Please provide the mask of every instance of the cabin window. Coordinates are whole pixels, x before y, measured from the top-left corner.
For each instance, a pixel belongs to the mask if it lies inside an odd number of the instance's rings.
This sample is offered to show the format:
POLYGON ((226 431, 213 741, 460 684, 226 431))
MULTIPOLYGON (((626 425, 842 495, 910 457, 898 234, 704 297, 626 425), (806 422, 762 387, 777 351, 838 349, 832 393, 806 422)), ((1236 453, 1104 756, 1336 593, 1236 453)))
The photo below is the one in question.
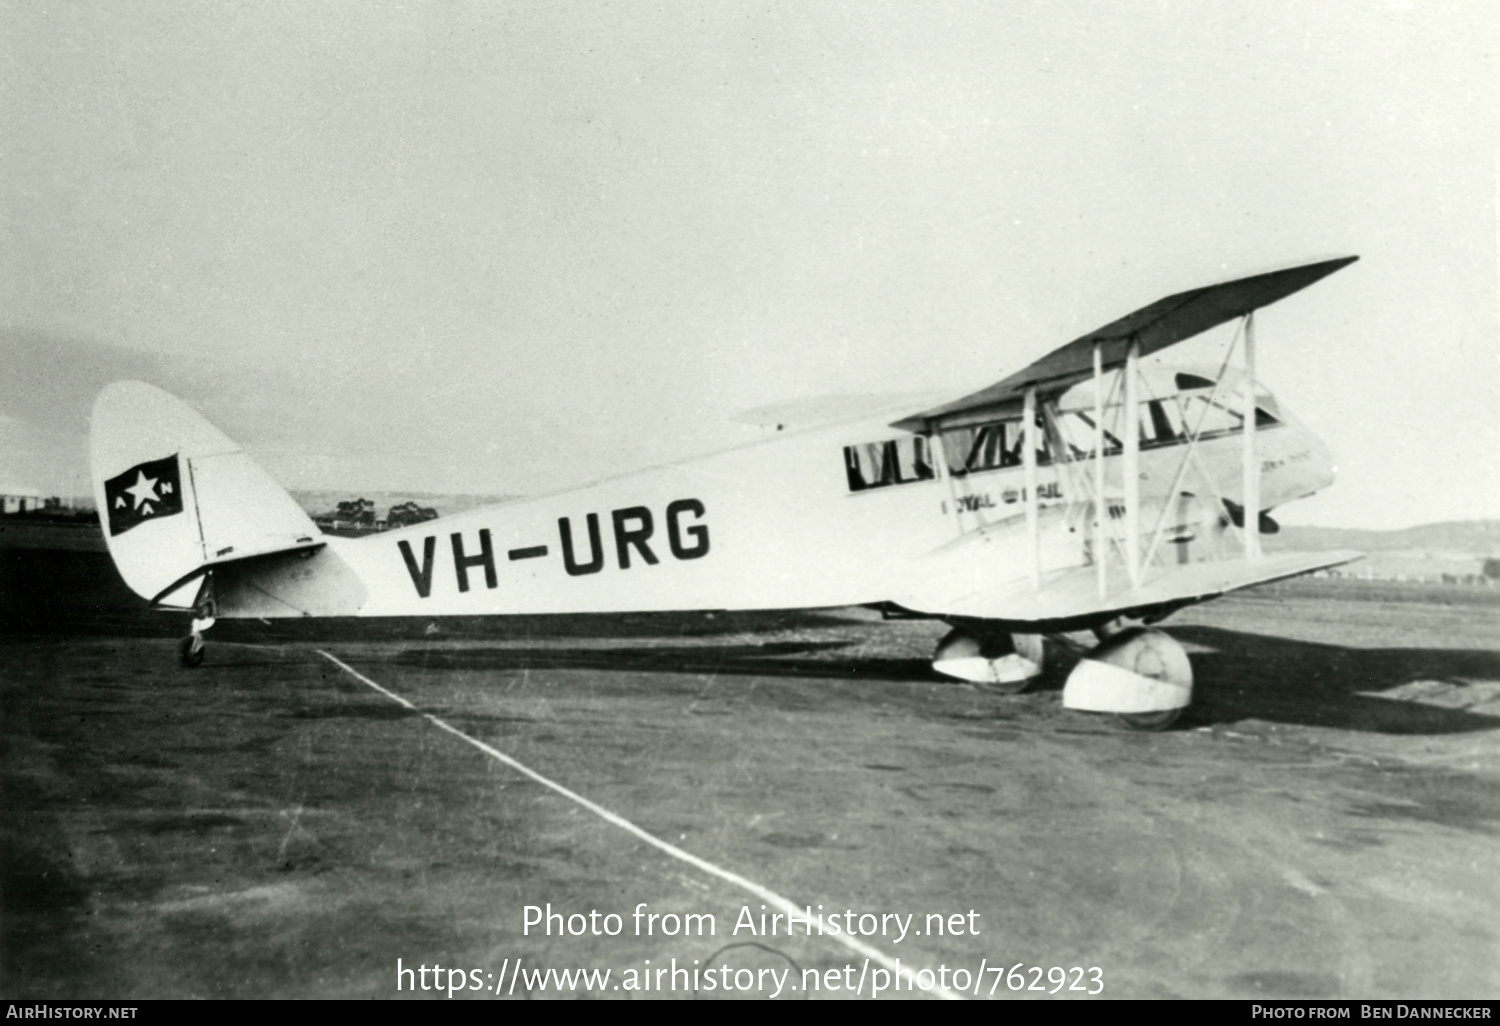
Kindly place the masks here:
MULTIPOLYGON (((1024 462, 1023 424, 1020 418, 945 432, 944 445, 951 473, 960 477, 969 473, 1022 466, 1024 462)), ((1051 463, 1051 455, 1046 435, 1039 423, 1034 436, 1036 443, 1037 461, 1039 465, 1051 463)))
MULTIPOLYGON (((1092 455, 1095 443, 1095 423, 1092 412, 1074 411, 1060 414, 1056 420, 1059 434, 1067 445, 1072 459, 1083 459, 1092 455)), ((1105 412, 1106 424, 1104 435, 1104 450, 1106 455, 1115 455, 1122 451, 1123 445, 1119 437, 1109 427, 1118 417, 1118 407, 1107 407, 1105 412)))
MULTIPOLYGON (((925 436, 908 436, 903 438, 846 446, 843 451, 847 482, 851 493, 932 479, 935 475, 930 439, 925 436)), ((961 477, 967 473, 1022 466, 1024 445, 1020 418, 945 433, 943 447, 951 475, 961 477)), ((1036 433, 1038 465, 1052 462, 1046 435, 1039 427, 1036 433)))
POLYGON ((931 479, 935 476, 929 453, 928 438, 920 436, 908 436, 901 438, 844 447, 844 459, 849 490, 855 492, 931 479))

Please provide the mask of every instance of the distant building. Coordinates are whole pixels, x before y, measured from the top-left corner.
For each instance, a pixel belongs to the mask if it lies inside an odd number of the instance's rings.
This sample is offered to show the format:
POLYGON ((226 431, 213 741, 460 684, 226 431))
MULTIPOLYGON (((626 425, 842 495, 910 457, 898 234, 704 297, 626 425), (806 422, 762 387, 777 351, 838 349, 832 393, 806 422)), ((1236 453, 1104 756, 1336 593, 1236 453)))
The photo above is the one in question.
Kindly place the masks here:
POLYGON ((42 509, 44 504, 43 498, 37 489, 23 486, 11 486, 0 489, 0 513, 9 515, 42 509))

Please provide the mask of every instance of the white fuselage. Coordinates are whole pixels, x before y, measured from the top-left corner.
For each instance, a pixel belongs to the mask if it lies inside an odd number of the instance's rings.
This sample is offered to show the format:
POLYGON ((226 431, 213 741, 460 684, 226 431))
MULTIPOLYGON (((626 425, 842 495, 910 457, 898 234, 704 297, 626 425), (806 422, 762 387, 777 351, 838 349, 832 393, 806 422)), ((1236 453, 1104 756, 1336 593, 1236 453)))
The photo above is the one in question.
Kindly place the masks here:
MULTIPOLYGON (((1023 469, 1018 465, 963 466, 964 454, 948 447, 949 474, 903 472, 894 459, 886 480, 874 485, 856 478, 861 462, 890 442, 910 446, 913 436, 887 426, 899 410, 857 421, 779 434, 763 443, 630 474, 577 489, 473 511, 358 539, 329 537, 325 548, 224 568, 217 583, 219 615, 269 617, 310 615, 441 616, 826 607, 892 601, 909 605, 943 591, 937 575, 954 573, 953 562, 927 558, 975 529, 1024 518, 1023 469)), ((1316 437, 1280 410, 1276 420, 1256 432, 1263 509, 1310 494, 1332 482, 1330 455, 1316 437)), ((1076 458, 1038 466, 1038 505, 1058 524, 1068 510, 1077 522, 1052 538, 1051 566, 1087 563, 1093 504, 1079 490, 1095 461, 1076 458)), ((1197 492, 1216 517, 1241 495, 1241 434, 1226 432, 1200 440, 1193 465, 1174 493, 1197 492)), ((1159 510, 1177 478, 1187 443, 1167 441, 1139 452, 1142 506, 1159 510)), ((985 546, 962 555, 962 574, 1003 581, 1028 572, 1024 545, 985 546)), ((1107 502, 1120 493, 1121 458, 1105 452, 1107 502)), ((1148 515, 1141 530, 1149 536, 1159 523, 1148 515)))

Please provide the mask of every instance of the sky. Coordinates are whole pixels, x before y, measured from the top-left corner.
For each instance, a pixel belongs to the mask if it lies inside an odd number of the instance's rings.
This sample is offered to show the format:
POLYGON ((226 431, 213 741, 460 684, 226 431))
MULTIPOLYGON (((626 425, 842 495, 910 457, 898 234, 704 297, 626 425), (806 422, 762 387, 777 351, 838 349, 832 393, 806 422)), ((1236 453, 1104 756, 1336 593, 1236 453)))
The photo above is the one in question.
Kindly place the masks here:
MULTIPOLYGON (((1283 522, 1383 529, 1500 514, 1499 94, 1500 23, 1485 5, 1410 2, 844 3, 145 3, 0 3, 0 354, 0 483, 85 492, 87 415, 97 389, 114 378, 145 378, 183 396, 291 488, 532 495, 747 440, 736 411, 803 396, 918 390, 960 395, 985 386, 1071 339, 1171 292, 1311 260, 1356 253, 1361 261, 1257 316, 1260 377, 1335 452, 1341 477, 1329 491, 1277 512, 1283 522)), ((1228 333, 1190 342, 1171 358, 1214 362, 1228 333)))

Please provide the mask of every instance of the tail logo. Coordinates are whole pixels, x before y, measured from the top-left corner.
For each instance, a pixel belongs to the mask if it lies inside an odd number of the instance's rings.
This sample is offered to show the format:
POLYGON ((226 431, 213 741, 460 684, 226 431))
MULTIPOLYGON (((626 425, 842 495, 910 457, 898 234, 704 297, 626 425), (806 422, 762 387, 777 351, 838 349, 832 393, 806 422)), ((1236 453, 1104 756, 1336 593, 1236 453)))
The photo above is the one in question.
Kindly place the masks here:
POLYGON ((183 509, 177 453, 166 458, 142 463, 104 482, 110 535, 117 536, 144 522, 180 513, 183 509))

